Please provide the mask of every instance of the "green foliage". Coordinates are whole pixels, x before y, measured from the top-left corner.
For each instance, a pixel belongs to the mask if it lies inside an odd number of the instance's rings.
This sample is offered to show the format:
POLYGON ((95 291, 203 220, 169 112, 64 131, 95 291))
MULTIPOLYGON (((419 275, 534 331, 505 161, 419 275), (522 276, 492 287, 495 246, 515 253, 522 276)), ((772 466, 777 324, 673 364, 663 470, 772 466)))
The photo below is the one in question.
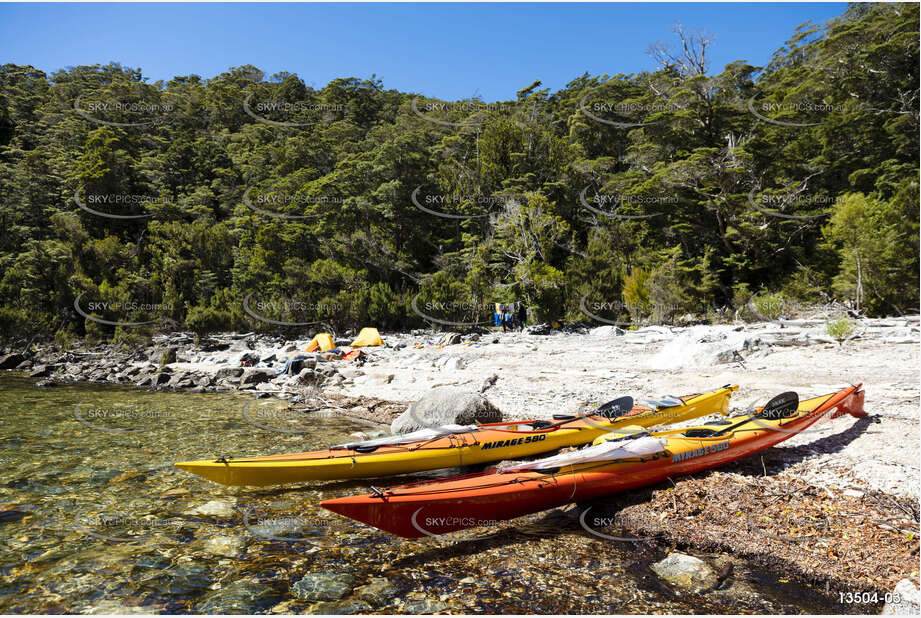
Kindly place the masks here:
POLYGON ((918 269, 917 247, 918 239, 917 234, 908 235, 912 228, 906 229, 904 216, 892 202, 871 198, 859 193, 846 195, 836 203, 833 214, 824 230, 826 239, 838 247, 840 262, 838 274, 833 278, 833 289, 841 295, 854 300, 857 309, 874 313, 894 310, 900 312, 917 309, 918 285, 907 286, 906 282, 915 279, 918 269))
POLYGON ((0 337, 7 339, 61 333, 129 342, 133 332, 85 320, 73 308, 80 293, 102 302, 155 306, 105 318, 153 321, 162 329, 187 328, 200 333, 245 329, 294 336, 305 329, 256 320, 242 309, 248 294, 268 305, 266 318, 342 330, 370 325, 397 330, 421 326, 411 301, 468 303, 481 309, 493 302, 523 300, 538 321, 586 320, 579 301, 623 302, 634 320, 670 321, 685 313, 724 315, 749 305, 753 290, 772 290, 797 303, 850 301, 869 314, 917 311, 919 255, 918 4, 853 5, 825 26, 809 25, 793 33, 764 68, 741 61, 701 71, 684 59, 635 75, 580 75, 557 92, 521 83, 516 98, 480 109, 476 100, 425 114, 433 123, 413 112, 414 94, 385 89, 380 80, 345 77, 314 89, 293 73, 268 76, 250 64, 231 68, 209 80, 187 75, 152 85, 139 70, 114 64, 70 67, 49 75, 31 66, 0 65, 0 337), (84 106, 105 100, 158 106, 162 113, 99 111, 108 122, 152 122, 134 128, 94 122, 73 109, 78 96, 84 106), (262 111, 265 123, 245 112, 243 101, 296 103, 294 111, 262 111), (88 210, 138 218, 111 219, 88 210), (105 196, 129 199, 118 203, 97 200, 105 196), (301 123, 285 129, 272 122, 301 123))
POLYGON ((785 309, 785 299, 782 293, 763 293, 753 296, 751 300, 755 313, 763 319, 774 320, 783 314, 785 309))
POLYGON ((841 344, 841 343, 852 335, 856 327, 855 323, 851 320, 841 318, 827 321, 825 325, 827 334, 841 344))
POLYGON ((650 277, 648 272, 642 268, 634 267, 624 281, 622 295, 624 304, 629 310, 631 317, 634 322, 640 321, 643 315, 650 311, 651 305, 648 285, 650 277))

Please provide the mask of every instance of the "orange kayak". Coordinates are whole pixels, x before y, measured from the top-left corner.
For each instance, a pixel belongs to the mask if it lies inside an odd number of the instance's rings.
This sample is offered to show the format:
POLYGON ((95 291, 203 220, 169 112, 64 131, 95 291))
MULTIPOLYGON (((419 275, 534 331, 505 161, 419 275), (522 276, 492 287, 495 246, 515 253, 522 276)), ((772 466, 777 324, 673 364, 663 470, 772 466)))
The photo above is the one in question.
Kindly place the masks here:
POLYGON ((372 494, 322 501, 324 508, 402 537, 413 538, 481 526, 560 506, 658 483, 670 477, 686 475, 725 464, 769 448, 799 433, 828 416, 836 417, 846 413, 857 417, 866 415, 863 409, 864 393, 858 384, 823 396, 800 401, 795 393, 785 393, 754 412, 696 427, 649 433, 638 426, 625 436, 603 436, 585 451, 584 461, 578 462, 579 451, 484 473, 382 489, 373 488, 372 494), (780 415, 771 405, 785 396, 787 406, 780 415), (608 460, 591 452, 607 449, 608 460))

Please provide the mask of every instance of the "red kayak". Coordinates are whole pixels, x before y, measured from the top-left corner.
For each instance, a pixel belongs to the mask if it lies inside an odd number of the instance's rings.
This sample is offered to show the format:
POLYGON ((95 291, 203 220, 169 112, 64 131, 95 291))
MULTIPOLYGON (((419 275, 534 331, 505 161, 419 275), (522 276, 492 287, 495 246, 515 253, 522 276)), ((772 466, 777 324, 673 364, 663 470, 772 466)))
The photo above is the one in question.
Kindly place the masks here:
POLYGON ((768 448, 796 435, 824 418, 849 414, 856 417, 867 416, 863 409, 864 393, 859 384, 827 395, 800 401, 795 393, 783 393, 752 413, 691 428, 649 433, 638 427, 635 432, 599 438, 594 445, 578 451, 477 474, 382 489, 372 488, 372 494, 327 500, 320 503, 324 508, 405 538, 414 538, 482 526, 575 502, 588 500, 661 482, 667 478, 690 474, 731 462, 768 448))

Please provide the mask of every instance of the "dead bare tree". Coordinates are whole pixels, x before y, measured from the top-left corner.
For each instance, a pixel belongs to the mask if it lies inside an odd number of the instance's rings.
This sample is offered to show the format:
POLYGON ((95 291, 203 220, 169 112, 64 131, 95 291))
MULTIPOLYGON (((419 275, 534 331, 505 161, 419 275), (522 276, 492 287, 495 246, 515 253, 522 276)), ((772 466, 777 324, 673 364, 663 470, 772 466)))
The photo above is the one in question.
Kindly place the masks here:
POLYGON ((683 78, 687 78, 706 74, 709 62, 708 50, 716 37, 703 30, 686 31, 680 23, 676 23, 671 31, 678 36, 681 44, 681 51, 675 52, 671 45, 662 41, 651 44, 646 53, 654 58, 663 68, 675 68, 683 78))

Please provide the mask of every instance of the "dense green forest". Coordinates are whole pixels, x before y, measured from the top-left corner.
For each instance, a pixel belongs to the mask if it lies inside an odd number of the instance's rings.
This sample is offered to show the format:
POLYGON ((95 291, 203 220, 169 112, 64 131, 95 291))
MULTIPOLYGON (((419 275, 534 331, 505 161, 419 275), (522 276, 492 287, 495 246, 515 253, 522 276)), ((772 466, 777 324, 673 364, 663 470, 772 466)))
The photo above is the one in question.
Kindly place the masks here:
POLYGON ((295 74, 266 75, 254 66, 235 67, 209 80, 192 75, 150 84, 141 71, 116 64, 70 67, 48 75, 30 66, 5 65, 0 68, 0 326, 3 337, 45 336, 131 339, 164 330, 289 332, 316 321, 341 329, 364 325, 405 329, 426 324, 420 313, 454 321, 484 321, 495 302, 522 300, 537 320, 590 321, 585 311, 614 320, 667 322, 687 313, 731 316, 761 297, 788 305, 840 301, 868 315, 917 312, 919 297, 919 17, 917 4, 855 4, 829 24, 800 26, 764 68, 739 60, 720 69, 708 66, 713 39, 676 28, 670 41, 649 47, 659 69, 638 74, 580 75, 556 93, 527 83, 512 101, 438 101, 385 88, 379 79, 341 78, 314 90, 295 74))

